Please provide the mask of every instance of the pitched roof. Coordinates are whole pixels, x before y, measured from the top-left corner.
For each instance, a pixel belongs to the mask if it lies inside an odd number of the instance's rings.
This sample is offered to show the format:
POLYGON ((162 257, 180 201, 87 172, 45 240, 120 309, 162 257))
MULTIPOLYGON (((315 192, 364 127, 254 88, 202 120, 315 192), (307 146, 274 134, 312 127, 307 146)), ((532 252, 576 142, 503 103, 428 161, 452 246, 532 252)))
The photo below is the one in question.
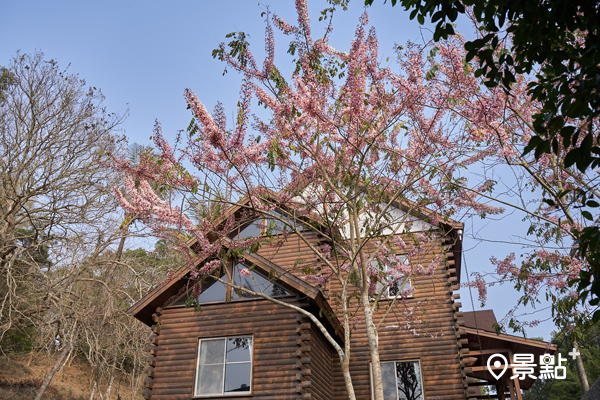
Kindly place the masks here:
MULTIPOLYGON (((148 325, 152 324, 152 317, 157 307, 162 307, 170 298, 178 293, 183 281, 190 277, 190 265, 185 265, 176 271, 171 280, 165 281, 158 285, 139 301, 130 308, 130 312, 138 319, 148 325)), ((251 255, 245 252, 244 257, 260 267, 267 273, 274 269, 279 275, 279 280, 297 292, 306 295, 322 309, 326 311, 330 306, 324 299, 320 291, 287 271, 255 254, 251 255)), ((423 207, 417 207, 416 203, 408 201, 406 205, 400 202, 393 202, 394 206, 419 218, 430 221, 434 213, 423 207)), ((250 202, 250 198, 246 196, 230 207, 215 221, 216 226, 222 224, 232 215, 240 211, 250 202)), ((453 249, 454 257, 458 280, 460 283, 460 272, 462 241, 462 237, 457 233, 453 249)), ((448 218, 444 218, 439 221, 447 229, 456 232, 463 227, 463 224, 448 218)), ((279 194, 265 187, 260 187, 262 192, 273 199, 277 199, 279 194)), ((204 257, 198 257, 194 262, 195 267, 208 260, 204 257)), ((309 214, 304 217, 319 223, 319 216, 309 214)), ((198 241, 194 238, 189 240, 187 244, 191 249, 198 241)), ((340 322, 336 320, 331 322, 333 328, 337 330, 340 322)), ((221 238, 223 245, 227 247, 227 242, 232 241, 228 238, 221 238)), ((215 234, 209 234, 208 239, 213 241, 218 239, 215 234)), ((284 188, 281 192, 285 192, 288 188, 284 188)), ((329 316, 334 313, 324 313, 329 316)))
POLYGON ((490 332, 497 332, 493 324, 498 324, 493 310, 479 310, 477 311, 464 312, 463 315, 466 327, 470 328, 481 329, 490 332))

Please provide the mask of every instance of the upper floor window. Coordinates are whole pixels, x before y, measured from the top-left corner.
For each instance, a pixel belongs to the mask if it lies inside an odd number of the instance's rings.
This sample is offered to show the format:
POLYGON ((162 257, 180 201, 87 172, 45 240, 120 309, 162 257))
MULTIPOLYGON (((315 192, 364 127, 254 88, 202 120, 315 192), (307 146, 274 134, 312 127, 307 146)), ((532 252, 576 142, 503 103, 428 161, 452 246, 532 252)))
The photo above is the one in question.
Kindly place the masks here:
POLYGON ((264 215, 261 218, 254 221, 245 226, 240 227, 238 232, 234 236, 235 239, 244 239, 252 237, 256 237, 268 234, 275 235, 296 230, 301 231, 305 230, 304 225, 297 219, 291 218, 291 216, 281 212, 274 210, 268 213, 274 216, 264 215))
POLYGON ((390 361, 388 362, 381 362, 381 369, 383 385, 384 400, 424 400, 420 363, 419 361, 390 361))
MULTIPOLYGON (((246 272, 245 275, 240 273, 240 269, 248 269, 245 265, 238 263, 234 269, 233 283, 237 286, 245 288, 254 292, 261 293, 273 297, 283 296, 292 294, 281 286, 271 281, 253 269, 250 273, 246 272)), ((255 298, 256 296, 242 290, 237 289, 233 289, 232 300, 255 298)))
POLYGON ((196 374, 196 379, 194 395, 198 397, 233 394, 250 394, 252 383, 252 336, 238 336, 221 338, 199 339, 196 374))
MULTIPOLYGON (((255 269, 250 270, 246 265, 239 263, 228 270, 222 266, 220 279, 231 283, 257 293, 262 293, 271 297, 277 297, 291 295, 293 294, 278 284, 270 280, 260 272, 255 269), (231 272, 233 276, 230 276, 231 272)), ((202 304, 223 302, 231 300, 239 300, 256 298, 259 297, 240 289, 235 289, 216 279, 208 277, 204 283, 202 291, 195 299, 198 304, 202 304)), ((173 305, 184 305, 189 299, 190 293, 186 292, 173 302, 173 305)))
MULTIPOLYGON (((386 264, 383 271, 386 275, 386 279, 379 281, 376 286, 376 294, 381 293, 381 298, 394 298, 400 296, 403 291, 412 288, 412 282, 410 278, 395 271, 386 264)), ((408 257, 406 255, 397 257, 406 265, 409 265, 408 257)))

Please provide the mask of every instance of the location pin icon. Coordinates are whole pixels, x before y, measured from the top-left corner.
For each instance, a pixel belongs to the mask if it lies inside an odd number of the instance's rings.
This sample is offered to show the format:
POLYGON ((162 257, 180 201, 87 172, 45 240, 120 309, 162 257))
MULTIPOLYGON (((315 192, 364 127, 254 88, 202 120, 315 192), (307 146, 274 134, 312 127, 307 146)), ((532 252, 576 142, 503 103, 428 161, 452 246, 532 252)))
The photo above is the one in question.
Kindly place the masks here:
POLYGON ((508 362, 505 356, 499 353, 495 353, 490 356, 487 361, 487 368, 491 375, 497 380, 501 378, 506 371, 508 367, 508 362), (494 371, 497 370, 503 365, 503 369, 498 373, 494 371), (497 359, 494 361, 492 360, 497 359), (503 362, 502 364, 501 359, 503 362))

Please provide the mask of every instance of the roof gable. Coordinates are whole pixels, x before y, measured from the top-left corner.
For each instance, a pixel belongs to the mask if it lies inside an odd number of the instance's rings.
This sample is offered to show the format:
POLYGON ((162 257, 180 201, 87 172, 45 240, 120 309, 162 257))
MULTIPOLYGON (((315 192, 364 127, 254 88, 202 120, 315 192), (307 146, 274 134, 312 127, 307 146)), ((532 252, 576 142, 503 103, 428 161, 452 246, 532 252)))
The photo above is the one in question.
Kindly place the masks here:
MULTIPOLYGON (((148 325, 152 324, 152 317, 157 307, 162 307, 174 296, 178 296, 180 290, 189 279, 191 271, 189 265, 184 265, 174 273, 170 280, 166 280, 157 286, 133 306, 129 310, 136 318, 148 325)), ((330 311, 330 307, 319 290, 275 264, 256 254, 243 253, 243 257, 267 274, 276 273, 277 281, 285 288, 300 296, 306 296, 321 309, 330 311)), ((409 201, 403 203, 396 201, 391 204, 398 220, 408 218, 413 224, 411 231, 430 229, 433 213, 429 210, 409 201)), ((444 230, 452 231, 456 238, 453 248, 455 264, 457 269, 457 275, 460 282, 460 258, 462 246, 462 238, 461 231, 463 224, 447 218, 440 218, 440 225, 444 230)), ((250 209, 251 199, 247 196, 227 209, 215 222, 215 226, 221 226, 233 215, 237 219, 242 219, 244 209, 250 209)), ((233 231, 226 238, 215 232, 207 234, 210 242, 220 240, 223 246, 227 248, 232 241, 233 231)), ((268 198, 276 202, 281 195, 267 188, 260 188, 261 193, 268 198)), ((320 221, 320 216, 308 213, 302 217, 319 227, 320 221)), ((333 313, 327 313, 333 328, 337 331, 340 325, 333 313)), ((205 257, 199 257, 194 260, 194 268, 208 261, 205 257)), ((197 239, 191 239, 187 244, 192 249, 197 251, 197 239)), ((302 203, 291 203, 284 206, 291 211, 302 203)), ((395 231, 391 230, 383 234, 390 234, 395 231)), ((310 184, 303 188, 308 191, 310 184)), ((251 221, 243 221, 244 226, 251 221)))
MULTIPOLYGON (((242 253, 247 265, 251 265, 265 276, 275 275, 274 281, 277 285, 300 298, 307 298, 316 312, 322 311, 322 314, 326 319, 330 329, 339 339, 343 338, 342 326, 333 312, 319 289, 315 287, 257 254, 242 253)), ((191 269, 187 264, 176 271, 172 279, 163 282, 129 309, 135 318, 148 325, 153 324, 153 316, 157 308, 168 306, 167 302, 174 300, 181 295, 180 291, 189 282, 191 269)), ((193 266, 197 267, 210 260, 206 258, 197 258, 193 266)), ((223 246, 228 248, 232 241, 225 238, 223 246)))

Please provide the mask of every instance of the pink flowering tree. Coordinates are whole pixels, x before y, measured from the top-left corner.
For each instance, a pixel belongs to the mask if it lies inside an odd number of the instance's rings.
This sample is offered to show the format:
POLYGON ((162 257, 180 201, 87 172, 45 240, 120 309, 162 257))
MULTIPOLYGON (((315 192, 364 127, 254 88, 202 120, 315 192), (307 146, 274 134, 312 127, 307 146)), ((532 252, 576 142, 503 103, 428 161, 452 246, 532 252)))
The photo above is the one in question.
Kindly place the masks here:
MULTIPOLYGON (((496 273, 488 277, 477 273, 472 285, 478 287, 481 301, 485 302, 488 285, 510 281, 522 295, 517 305, 537 304, 544 299, 552 304, 552 315, 558 327, 585 324, 592 316, 595 322, 600 320, 597 298, 579 300, 578 293, 584 293, 573 284, 584 274, 591 274, 591 270, 577 240, 585 229, 598 224, 598 205, 600 176, 597 170, 580 171, 575 167, 565 167, 565 157, 574 148, 580 145, 582 139, 568 147, 557 142, 555 151, 547 154, 523 154, 526 144, 537 134, 532 118, 541 109, 541 104, 531 99, 527 92, 529 81, 520 74, 508 94, 501 88, 486 88, 472 72, 476 67, 465 62, 464 42, 458 37, 435 47, 435 64, 429 78, 445 86, 454 117, 461 120, 466 134, 471 142, 481 148, 469 162, 477 162, 484 176, 514 175, 513 186, 505 187, 491 178, 479 195, 521 212, 529 227, 527 234, 527 251, 519 259, 513 252, 503 259, 490 258, 496 273)), ((519 321, 510 314, 508 324, 516 330, 523 331, 524 326, 537 324, 537 321, 519 321)), ((567 121, 574 125, 578 121, 567 121)))
MULTIPOLYGON (((423 47, 396 48, 397 67, 382 65, 375 29, 368 26, 368 15, 362 15, 349 48, 341 51, 330 46, 331 24, 318 37, 313 34, 305 0, 296 1, 297 21, 294 25, 266 12, 265 58, 259 63, 243 35, 234 36, 232 42, 215 50, 214 55, 243 76, 235 120, 227 121, 225 108, 219 103, 211 114, 190 88, 184 94, 193 118, 186 135, 178 138, 179 152, 166 141, 157 125, 154 135, 155 150, 134 167, 124 160, 114 160, 120 169, 129 173, 126 183, 128 195, 115 191, 125 209, 143 219, 159 235, 179 240, 180 250, 192 259, 200 255, 210 260, 190 274, 200 282, 209 275, 223 283, 302 312, 319 326, 339 355, 349 398, 355 398, 350 371, 350 333, 354 324, 365 324, 371 356, 375 399, 384 399, 378 347, 378 329, 386 319, 374 320, 375 309, 397 310, 412 289, 400 290, 410 278, 431 275, 445 259, 444 253, 424 262, 437 240, 446 233, 439 225, 466 212, 488 214, 502 211, 477 201, 487 184, 469 191, 462 165, 480 157, 458 127, 446 83, 430 78, 433 61, 425 56, 423 47), (318 267, 299 264, 304 279, 325 289, 335 287, 330 296, 339 300, 338 316, 346 336, 341 347, 315 316, 293 305, 237 285, 214 272, 223 266, 222 258, 235 259, 269 246, 294 234, 316 258, 318 267), (292 72, 285 77, 284 66, 276 67, 275 30, 288 37, 292 72), (164 200, 152 189, 156 183, 170 187, 175 201, 164 200), (257 220, 262 220, 259 234, 241 237, 240 227, 249 227, 257 220), (392 302, 379 303, 391 287, 401 288, 392 302), (226 211, 239 206, 237 213, 226 211), (224 243, 230 251, 223 252, 224 243)), ((414 310, 406 308, 407 329, 415 329, 410 318, 414 310)))

